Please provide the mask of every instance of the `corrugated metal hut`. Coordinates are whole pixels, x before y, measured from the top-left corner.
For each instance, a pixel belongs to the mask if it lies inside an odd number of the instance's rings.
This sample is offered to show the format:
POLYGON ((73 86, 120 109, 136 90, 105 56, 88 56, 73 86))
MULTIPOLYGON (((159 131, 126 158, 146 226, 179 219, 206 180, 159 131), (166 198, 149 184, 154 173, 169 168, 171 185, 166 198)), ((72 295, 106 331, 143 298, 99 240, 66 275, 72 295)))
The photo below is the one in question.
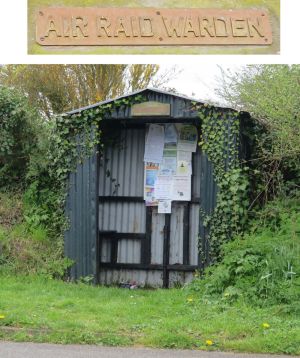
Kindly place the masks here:
MULTIPOLYGON (((146 206, 144 198, 144 164, 145 136, 149 124, 181 123, 195 125, 199 129, 199 119, 193 105, 194 100, 175 94, 153 89, 145 89, 120 98, 127 98, 140 94, 145 99, 143 103, 134 106, 124 105, 101 122, 103 135, 107 143, 103 154, 99 155, 97 151, 70 175, 66 212, 71 225, 65 235, 65 254, 76 262, 69 273, 72 279, 93 275, 96 283, 109 284, 132 281, 142 286, 169 287, 190 281, 195 270, 200 268, 206 263, 200 262, 198 251, 199 235, 205 238, 206 230, 199 214, 200 206, 209 214, 215 208, 217 188, 214 179, 212 165, 198 147, 192 154, 191 199, 186 201, 173 201, 171 213, 159 214, 157 206, 146 206), (114 138, 117 145, 109 144, 110 138, 114 138)), ((117 98, 73 111, 68 114, 76 113, 118 100, 117 98)), ((219 111, 227 111, 223 107, 219 111)))

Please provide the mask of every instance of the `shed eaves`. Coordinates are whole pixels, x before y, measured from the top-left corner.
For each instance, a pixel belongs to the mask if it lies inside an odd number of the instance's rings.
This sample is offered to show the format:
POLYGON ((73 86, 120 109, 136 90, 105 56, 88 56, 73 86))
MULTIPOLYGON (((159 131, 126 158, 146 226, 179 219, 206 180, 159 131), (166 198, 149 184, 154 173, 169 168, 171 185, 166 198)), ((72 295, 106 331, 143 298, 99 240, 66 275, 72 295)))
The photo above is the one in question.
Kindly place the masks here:
MULTIPOLYGON (((137 95, 148 91, 171 96, 181 98, 185 100, 196 102, 202 104, 205 102, 200 100, 183 95, 170 92, 162 90, 149 87, 143 89, 135 91, 131 93, 114 98, 99 102, 98 102, 94 104, 70 111, 65 113, 65 115, 68 115, 82 112, 82 111, 90 109, 106 104, 125 98, 137 95)), ((228 110, 236 110, 227 107, 215 106, 217 108, 228 110)))

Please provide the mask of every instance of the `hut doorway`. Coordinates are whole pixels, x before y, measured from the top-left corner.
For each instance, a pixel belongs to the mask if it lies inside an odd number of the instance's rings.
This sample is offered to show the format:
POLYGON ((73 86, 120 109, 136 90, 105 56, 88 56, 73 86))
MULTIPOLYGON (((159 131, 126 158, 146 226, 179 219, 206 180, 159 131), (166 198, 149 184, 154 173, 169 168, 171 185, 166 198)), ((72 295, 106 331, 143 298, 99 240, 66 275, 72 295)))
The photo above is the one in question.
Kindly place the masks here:
MULTIPOLYGON (((158 206, 146 206, 144 197, 145 175, 145 167, 144 158, 146 134, 150 124, 138 120, 133 123, 120 123, 116 126, 110 126, 106 128, 108 141, 100 158, 99 175, 99 232, 97 249, 98 253, 98 283, 110 284, 133 281, 140 285, 145 286, 169 287, 184 283, 192 279, 193 272, 198 268, 198 244, 200 180, 200 149, 191 154, 191 195, 190 200, 173 201, 171 213, 159 213, 158 206)), ((155 122, 162 125, 166 123, 166 119, 148 118, 148 122, 155 122)))

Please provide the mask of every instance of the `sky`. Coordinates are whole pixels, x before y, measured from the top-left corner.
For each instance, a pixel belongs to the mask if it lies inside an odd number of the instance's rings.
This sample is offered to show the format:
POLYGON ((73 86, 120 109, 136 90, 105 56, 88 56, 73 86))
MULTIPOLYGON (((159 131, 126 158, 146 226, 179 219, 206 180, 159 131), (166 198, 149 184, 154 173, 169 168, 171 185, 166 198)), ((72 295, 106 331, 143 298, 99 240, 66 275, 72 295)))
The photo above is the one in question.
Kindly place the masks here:
MULTIPOLYGON (((187 65, 178 65, 176 66, 180 72, 176 78, 170 81, 167 85, 167 87, 175 88, 181 94, 198 99, 203 101, 208 100, 211 102, 216 103, 216 102, 220 103, 222 100, 216 95, 215 90, 218 86, 218 82, 217 78, 220 77, 221 73, 220 66, 216 64, 189 64, 187 65)), ((241 65, 226 64, 222 66, 223 70, 228 70, 235 72, 240 70, 241 65)), ((171 66, 164 64, 160 66, 160 71, 165 71, 171 66)))

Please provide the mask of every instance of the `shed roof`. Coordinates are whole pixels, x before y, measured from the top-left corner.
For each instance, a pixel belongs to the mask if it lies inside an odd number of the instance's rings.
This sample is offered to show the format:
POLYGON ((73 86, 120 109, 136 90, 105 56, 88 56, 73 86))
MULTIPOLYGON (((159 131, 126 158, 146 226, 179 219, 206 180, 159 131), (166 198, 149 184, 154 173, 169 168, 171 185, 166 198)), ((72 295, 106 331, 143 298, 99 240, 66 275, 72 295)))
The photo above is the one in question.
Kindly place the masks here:
MULTIPOLYGON (((179 98, 190 101, 196 102, 202 104, 206 103, 204 101, 193 98, 183 95, 174 93, 159 89, 148 87, 143 89, 135 91, 131 93, 114 98, 99 102, 96 103, 88 106, 83 107, 67 112, 68 115, 77 113, 106 104, 116 101, 120 99, 126 98, 130 97, 147 92, 152 92, 171 96, 179 98)), ((231 108, 227 107, 215 106, 217 108, 229 110, 235 110, 231 108)))

